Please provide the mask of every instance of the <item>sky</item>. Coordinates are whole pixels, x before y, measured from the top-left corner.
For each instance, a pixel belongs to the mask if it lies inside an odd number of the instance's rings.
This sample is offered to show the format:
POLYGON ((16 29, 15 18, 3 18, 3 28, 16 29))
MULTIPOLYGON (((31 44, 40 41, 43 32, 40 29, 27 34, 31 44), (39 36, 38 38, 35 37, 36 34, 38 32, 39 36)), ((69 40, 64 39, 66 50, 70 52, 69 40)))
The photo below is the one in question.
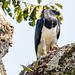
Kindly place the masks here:
MULTIPOLYGON (((17 23, 16 20, 11 19, 8 15, 7 17, 9 21, 10 22, 14 25, 14 29, 13 40, 13 47, 9 48, 9 52, 7 53, 5 57, 3 57, 3 63, 4 63, 7 74, 8 75, 19 75, 19 74, 23 68, 22 69, 21 65, 25 65, 26 66, 30 64, 34 61, 36 60, 36 56, 34 46, 34 35, 35 27, 29 26, 27 21, 22 21, 21 23, 17 23)), ((59 3, 63 5, 63 10, 61 10, 62 16, 63 14, 64 21, 62 25, 61 24, 61 28, 60 37, 58 41, 58 44, 61 48, 61 46, 75 42, 75 0, 55 0, 53 1, 59 3)), ((34 2, 37 0, 31 0, 32 1, 28 0, 26 0, 26 2, 35 4, 37 4, 37 2, 34 2)), ((43 0, 42 3, 42 4, 46 4, 50 2, 50 0, 43 0)))

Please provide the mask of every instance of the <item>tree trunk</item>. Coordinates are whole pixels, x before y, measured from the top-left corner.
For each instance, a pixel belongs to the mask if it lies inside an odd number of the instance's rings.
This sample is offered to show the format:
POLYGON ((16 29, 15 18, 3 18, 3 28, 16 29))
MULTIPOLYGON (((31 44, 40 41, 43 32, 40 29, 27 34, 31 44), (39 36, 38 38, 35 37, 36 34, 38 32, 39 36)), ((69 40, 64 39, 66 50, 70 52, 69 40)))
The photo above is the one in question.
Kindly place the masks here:
POLYGON ((1 7, 1 2, 0 5, 0 75, 6 75, 6 71, 3 64, 2 57, 4 57, 8 51, 9 47, 9 45, 10 47, 12 43, 12 39, 13 29, 14 29, 12 25, 10 24, 12 23, 9 23, 6 17, 4 12, 1 7))

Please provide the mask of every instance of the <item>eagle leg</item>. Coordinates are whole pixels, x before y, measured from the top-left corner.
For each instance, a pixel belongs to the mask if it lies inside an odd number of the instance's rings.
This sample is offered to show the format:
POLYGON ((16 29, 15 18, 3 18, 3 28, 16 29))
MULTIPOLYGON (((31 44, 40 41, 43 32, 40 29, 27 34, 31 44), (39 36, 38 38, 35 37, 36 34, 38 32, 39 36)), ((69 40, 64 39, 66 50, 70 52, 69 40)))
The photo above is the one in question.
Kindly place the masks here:
POLYGON ((46 47, 45 39, 42 39, 43 47, 43 52, 45 56, 47 54, 46 47))

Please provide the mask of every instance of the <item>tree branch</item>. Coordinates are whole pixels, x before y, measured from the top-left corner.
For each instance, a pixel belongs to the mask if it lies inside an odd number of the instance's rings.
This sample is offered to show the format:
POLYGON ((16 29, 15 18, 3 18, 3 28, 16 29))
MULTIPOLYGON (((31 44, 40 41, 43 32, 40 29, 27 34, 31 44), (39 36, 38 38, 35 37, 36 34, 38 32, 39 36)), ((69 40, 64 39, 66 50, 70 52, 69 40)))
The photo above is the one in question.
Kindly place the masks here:
POLYGON ((34 71, 32 72, 27 72, 26 70, 22 70, 20 74, 18 75, 74 75, 75 73, 75 43, 71 43, 73 44, 69 44, 62 47, 48 54, 42 58, 38 60, 38 66, 37 70, 34 69, 35 63, 34 61, 30 66, 29 64, 28 68, 30 68, 34 71))

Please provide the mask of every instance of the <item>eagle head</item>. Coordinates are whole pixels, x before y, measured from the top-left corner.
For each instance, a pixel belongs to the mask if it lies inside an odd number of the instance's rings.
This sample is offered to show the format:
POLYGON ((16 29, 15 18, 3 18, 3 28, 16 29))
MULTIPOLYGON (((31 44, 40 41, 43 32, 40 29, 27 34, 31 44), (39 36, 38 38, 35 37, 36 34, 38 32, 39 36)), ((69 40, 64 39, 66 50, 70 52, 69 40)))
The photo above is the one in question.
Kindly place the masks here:
POLYGON ((45 10, 44 11, 44 16, 46 19, 50 18, 55 19, 56 17, 54 16, 59 15, 61 14, 56 10, 54 9, 47 9, 45 10))

